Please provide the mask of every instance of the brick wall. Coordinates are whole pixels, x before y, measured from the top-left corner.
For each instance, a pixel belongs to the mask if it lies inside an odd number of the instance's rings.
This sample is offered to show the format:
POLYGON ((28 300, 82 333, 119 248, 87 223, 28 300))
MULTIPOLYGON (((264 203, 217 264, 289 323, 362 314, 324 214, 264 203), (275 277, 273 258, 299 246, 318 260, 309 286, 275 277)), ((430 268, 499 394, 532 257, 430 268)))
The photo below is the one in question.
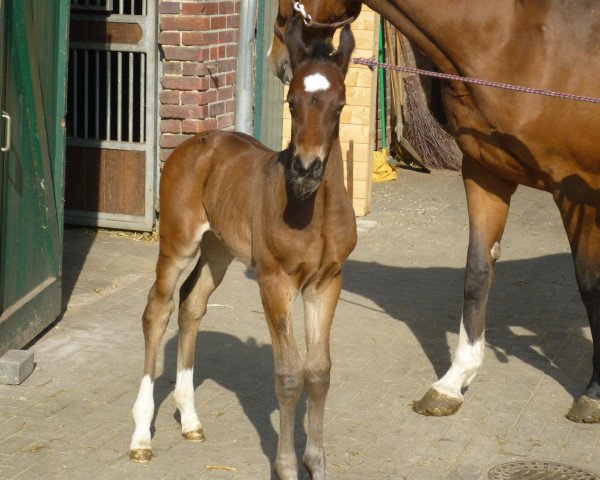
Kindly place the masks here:
POLYGON ((159 101, 160 125, 160 158, 163 163, 174 147, 195 133, 210 129, 232 129, 234 122, 234 94, 239 18, 239 0, 210 1, 206 0, 161 0, 159 8, 160 14, 160 26, 159 41, 162 52, 162 73, 159 101))

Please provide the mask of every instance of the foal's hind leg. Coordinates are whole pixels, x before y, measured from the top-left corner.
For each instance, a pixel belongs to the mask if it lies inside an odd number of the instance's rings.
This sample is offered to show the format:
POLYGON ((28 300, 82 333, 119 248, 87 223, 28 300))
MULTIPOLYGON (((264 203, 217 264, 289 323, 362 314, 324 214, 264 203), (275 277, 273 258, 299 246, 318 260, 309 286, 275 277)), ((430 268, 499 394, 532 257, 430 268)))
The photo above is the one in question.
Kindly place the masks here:
POLYGON ((137 399, 132 410, 135 426, 130 447, 130 458, 135 461, 146 462, 152 458, 150 428, 154 411, 153 386, 158 350, 170 316, 174 309, 173 294, 176 283, 182 271, 189 262, 188 258, 182 257, 166 256, 161 250, 156 268, 156 280, 149 293, 146 307, 143 316, 143 327, 145 346, 144 374, 137 399))
POLYGON ((314 284, 308 287, 303 293, 305 313, 305 331, 307 347, 307 355, 304 370, 304 381, 308 398, 308 429, 307 444, 303 461, 313 480, 324 480, 326 475, 325 466, 325 453, 323 443, 323 429, 325 402, 329 388, 331 364, 330 351, 330 331, 336 306, 340 295, 342 278, 340 273, 326 285, 319 289, 314 284))
POLYGON ((233 257, 230 253, 212 232, 206 232, 203 237, 200 248, 200 257, 196 266, 190 275, 183 284, 180 290, 179 321, 179 341, 177 367, 177 377, 174 397, 181 415, 182 434, 188 440, 200 442, 204 440, 204 433, 194 405, 194 397, 193 374, 196 337, 200 322, 206 311, 209 297, 220 284, 233 257))
POLYGON ((463 315, 460 328, 458 347, 453 358, 451 367, 445 375, 431 387, 422 399, 413 406, 415 412, 425 415, 443 416, 455 413, 463 402, 461 390, 470 383, 475 376, 483 360, 485 319, 488 295, 492 282, 496 260, 500 257, 500 243, 505 226, 510 204, 510 199, 516 188, 516 184, 495 176, 474 162, 465 157, 463 164, 463 177, 466 191, 470 225, 469 243, 465 276, 463 315))
POLYGON ((592 376, 582 396, 576 399, 566 417, 574 422, 600 423, 600 192, 574 181, 571 189, 567 189, 569 185, 563 186, 563 190, 555 197, 560 210, 571 246, 578 285, 583 302, 586 308, 591 329, 594 350, 593 357, 593 369, 592 376))

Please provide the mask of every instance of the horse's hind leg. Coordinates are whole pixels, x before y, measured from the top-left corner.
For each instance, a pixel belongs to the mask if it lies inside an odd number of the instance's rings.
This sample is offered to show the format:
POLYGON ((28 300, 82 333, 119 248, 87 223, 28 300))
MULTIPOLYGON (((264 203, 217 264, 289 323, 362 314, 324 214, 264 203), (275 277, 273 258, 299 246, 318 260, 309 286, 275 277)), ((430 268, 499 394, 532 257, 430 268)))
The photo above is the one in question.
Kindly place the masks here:
POLYGON ((171 314, 174 310, 173 295, 174 289, 181 272, 189 262, 189 258, 168 256, 161 251, 156 268, 156 280, 149 293, 146 307, 143 316, 143 328, 145 343, 145 351, 144 372, 138 396, 132 411, 135 424, 135 428, 130 447, 130 458, 135 461, 146 462, 152 458, 150 427, 154 411, 153 386, 158 350, 171 314))
POLYGON ((177 366, 177 377, 174 397, 181 415, 182 434, 186 439, 199 442, 204 441, 204 433, 194 405, 194 396, 193 375, 196 337, 200 322, 206 311, 209 297, 220 284, 233 257, 212 232, 206 232, 203 237, 200 248, 200 257, 193 271, 183 284, 180 290, 180 301, 178 322, 179 326, 179 340, 177 366))
POLYGON ((485 318, 488 295, 492 282, 495 264, 500 255, 500 242, 505 226, 510 204, 510 199, 516 188, 516 184, 495 176, 472 161, 465 157, 463 164, 463 177, 467 198, 470 226, 469 244, 465 277, 463 315, 460 328, 459 343, 448 372, 432 386, 422 399, 414 404, 413 408, 415 412, 425 415, 443 416, 455 413, 462 403, 463 398, 461 390, 472 381, 483 361, 485 318))
POLYGON ((304 383, 307 391, 308 401, 308 425, 307 446, 304 454, 303 461, 313 480, 324 480, 326 475, 325 466, 325 453, 323 443, 323 429, 325 402, 329 388, 331 364, 330 351, 330 331, 336 306, 340 295, 342 275, 336 275, 323 289, 317 290, 315 285, 309 286, 303 293, 305 313, 305 331, 307 347, 307 355, 304 370, 304 383))
POLYGON ((592 376, 582 396, 575 400, 567 415, 568 419, 577 422, 600 423, 600 194, 586 186, 577 183, 569 190, 565 189, 556 196, 556 200, 559 207, 571 246, 575 266, 576 276, 581 296, 587 311, 593 342, 593 369, 592 376))

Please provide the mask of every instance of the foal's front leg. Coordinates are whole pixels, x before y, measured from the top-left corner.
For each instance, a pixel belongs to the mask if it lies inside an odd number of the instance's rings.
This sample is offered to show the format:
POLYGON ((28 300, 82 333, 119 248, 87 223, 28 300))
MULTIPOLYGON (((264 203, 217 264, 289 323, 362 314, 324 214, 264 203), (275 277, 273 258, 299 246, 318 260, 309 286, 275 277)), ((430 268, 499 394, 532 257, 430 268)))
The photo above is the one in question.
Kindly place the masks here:
POLYGON ((301 361, 293 334, 293 327, 291 310, 293 301, 297 293, 288 276, 284 274, 265 274, 259 271, 258 276, 262 301, 272 340, 275 368, 275 389, 280 408, 280 425, 278 449, 275 464, 275 474, 281 480, 297 480, 297 460, 294 447, 294 427, 296 406, 303 388, 303 378, 301 361))
POLYGON ((500 255, 500 243, 505 226, 512 194, 516 189, 516 184, 495 176, 465 156, 463 164, 463 176, 467 198, 470 228, 469 243, 465 279, 463 315, 460 328, 459 343, 449 370, 439 381, 435 382, 422 399, 413 406, 414 411, 424 415, 444 416, 454 414, 462 404, 463 396, 460 390, 471 383, 483 361, 485 320, 488 295, 492 282, 496 261, 500 255))
POLYGON ((323 429, 325 402, 329 388, 331 364, 330 353, 330 331, 336 306, 340 295, 342 280, 341 274, 338 274, 325 285, 319 287, 313 284, 304 290, 303 295, 305 314, 305 331, 307 346, 307 354, 304 372, 304 378, 308 399, 308 435, 306 448, 303 461, 313 480, 321 480, 326 478, 326 465, 323 441, 323 429))

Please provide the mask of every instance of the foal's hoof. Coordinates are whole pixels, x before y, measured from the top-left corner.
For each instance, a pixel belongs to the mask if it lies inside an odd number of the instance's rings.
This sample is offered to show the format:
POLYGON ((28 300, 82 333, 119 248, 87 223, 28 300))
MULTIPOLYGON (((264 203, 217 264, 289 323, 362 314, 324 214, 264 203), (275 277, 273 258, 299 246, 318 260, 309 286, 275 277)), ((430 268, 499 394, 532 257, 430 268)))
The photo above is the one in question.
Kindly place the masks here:
POLYGON ((129 455, 130 459, 136 462, 141 463, 145 463, 149 462, 152 458, 153 454, 151 449, 143 448, 145 449, 131 449, 129 455))
POLYGON ((205 440, 204 430, 201 428, 198 429, 193 431, 182 433, 183 436, 186 440, 194 442, 204 442, 205 440))
POLYGON ((568 419, 574 422, 585 423, 600 423, 600 399, 594 399, 583 394, 579 399, 575 401, 566 416, 568 419))
POLYGON ((427 416, 446 416, 454 414, 458 410, 462 403, 462 400, 457 398, 446 395, 432 388, 431 387, 419 402, 414 402, 412 407, 414 412, 427 416))

